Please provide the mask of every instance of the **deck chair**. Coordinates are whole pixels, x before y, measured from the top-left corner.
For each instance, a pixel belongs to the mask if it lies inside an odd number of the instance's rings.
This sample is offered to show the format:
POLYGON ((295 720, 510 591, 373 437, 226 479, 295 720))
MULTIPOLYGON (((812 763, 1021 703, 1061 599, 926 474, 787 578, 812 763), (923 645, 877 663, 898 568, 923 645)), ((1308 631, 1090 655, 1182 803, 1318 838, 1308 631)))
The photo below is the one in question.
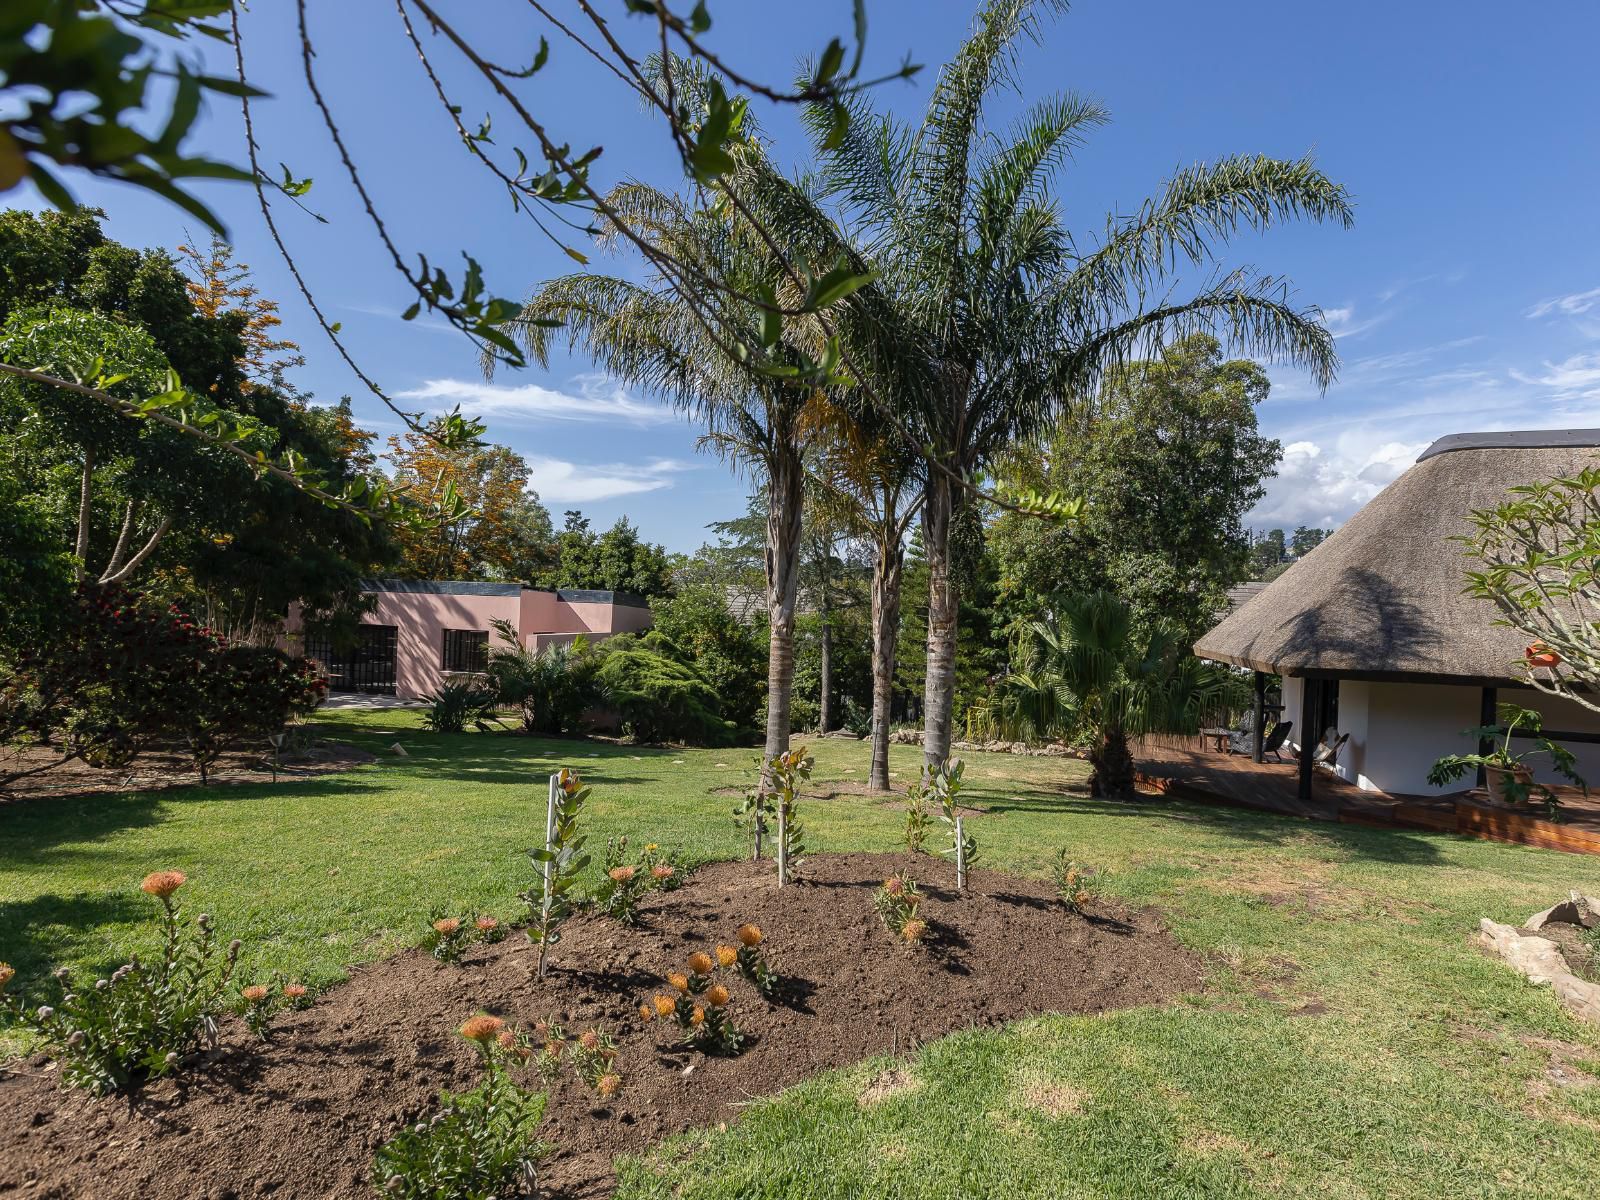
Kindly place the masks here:
POLYGON ((1251 754, 1253 750, 1253 738, 1255 726, 1255 713, 1253 707, 1245 710, 1240 722, 1240 727, 1229 734, 1226 749, 1227 754, 1251 754))
POLYGON ((1293 721, 1279 721, 1271 728, 1264 740, 1262 750, 1263 760, 1270 754, 1275 761, 1281 762, 1281 749, 1293 728, 1293 721))
POLYGON ((1338 734, 1336 729, 1330 728, 1313 756, 1313 763, 1335 771, 1338 757, 1350 737, 1349 733, 1338 734))

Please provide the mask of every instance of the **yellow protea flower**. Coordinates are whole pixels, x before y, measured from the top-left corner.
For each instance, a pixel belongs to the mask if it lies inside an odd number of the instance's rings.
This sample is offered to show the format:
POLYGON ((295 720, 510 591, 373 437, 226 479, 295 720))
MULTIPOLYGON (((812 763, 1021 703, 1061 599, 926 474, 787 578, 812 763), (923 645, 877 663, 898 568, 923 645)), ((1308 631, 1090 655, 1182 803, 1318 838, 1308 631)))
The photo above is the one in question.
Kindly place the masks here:
POLYGON ((664 1018, 672 1015, 676 1008, 676 1001, 672 997, 665 995, 656 995, 653 1000, 653 1004, 656 1014, 664 1018))
POLYGON ((648 1021, 654 1018, 654 1011, 650 1005, 645 1003, 640 1003, 638 1010, 642 1019, 648 1021))
POLYGON ((738 951, 733 947, 725 944, 715 947, 715 955, 718 965, 724 968, 732 967, 737 961, 738 951))
POLYGON ((697 1028, 704 1024, 706 1016, 704 1009, 696 1005, 690 1017, 690 1024, 697 1028))
POLYGON ((697 974, 708 974, 713 968, 714 964, 711 956, 702 951, 697 951, 688 957, 687 964, 691 971, 697 974))
POLYGON ((737 938, 744 946, 753 948, 761 944, 763 935, 760 927, 752 923, 747 923, 737 930, 737 938))
POLYGON ((667 981, 672 987, 681 992, 686 992, 688 989, 688 978, 679 972, 672 972, 667 975, 667 981))
POLYGON ((722 984, 718 983, 712 985, 704 994, 706 1002, 714 1007, 723 1007, 729 1002, 729 990, 722 984))

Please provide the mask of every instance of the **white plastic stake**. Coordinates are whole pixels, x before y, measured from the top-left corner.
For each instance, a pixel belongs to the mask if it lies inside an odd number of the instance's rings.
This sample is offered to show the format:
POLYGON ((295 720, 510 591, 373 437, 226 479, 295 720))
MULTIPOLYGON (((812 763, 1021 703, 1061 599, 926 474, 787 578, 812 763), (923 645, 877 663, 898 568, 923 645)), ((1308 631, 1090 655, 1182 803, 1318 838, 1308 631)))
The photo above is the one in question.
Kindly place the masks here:
MULTIPOLYGON (((549 776, 544 848, 548 854, 552 854, 556 823, 557 798, 560 791, 559 774, 553 774, 549 776)), ((541 929, 548 930, 548 921, 552 900, 551 893, 554 877, 554 859, 547 858, 542 867, 544 885, 541 906, 541 929)), ((547 945, 541 944, 538 975, 542 979, 545 975, 547 945)))
POLYGON ((787 805, 780 800, 777 806, 777 848, 776 853, 778 876, 778 886, 781 888, 787 885, 788 865, 786 809, 787 805))
POLYGON ((958 892, 964 893, 966 885, 966 870, 963 821, 959 814, 955 820, 955 844, 958 892))

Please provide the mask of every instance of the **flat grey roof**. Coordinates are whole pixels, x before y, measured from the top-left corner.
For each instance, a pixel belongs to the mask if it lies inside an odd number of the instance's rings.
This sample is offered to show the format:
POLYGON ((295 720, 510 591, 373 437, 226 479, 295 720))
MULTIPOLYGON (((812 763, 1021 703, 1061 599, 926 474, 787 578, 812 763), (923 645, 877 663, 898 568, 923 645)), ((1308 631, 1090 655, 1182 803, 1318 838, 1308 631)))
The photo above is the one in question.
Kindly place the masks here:
POLYGON ((361 590, 368 592, 455 595, 503 596, 517 596, 523 589, 520 583, 465 581, 443 581, 382 578, 361 581, 361 590))
POLYGON ((1431 444, 1416 461, 1421 462, 1438 455, 1454 451, 1478 449, 1514 449, 1518 450, 1591 447, 1600 448, 1600 429, 1545 429, 1541 430, 1461 433, 1441 437, 1431 444))

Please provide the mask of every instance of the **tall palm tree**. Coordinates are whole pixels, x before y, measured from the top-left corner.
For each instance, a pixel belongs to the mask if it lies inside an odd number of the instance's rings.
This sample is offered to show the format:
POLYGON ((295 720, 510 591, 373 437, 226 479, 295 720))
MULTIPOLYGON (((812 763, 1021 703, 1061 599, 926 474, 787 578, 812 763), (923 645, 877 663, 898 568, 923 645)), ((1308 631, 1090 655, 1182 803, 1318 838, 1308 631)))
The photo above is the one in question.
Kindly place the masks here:
MULTIPOLYGON (((1303 366, 1324 387, 1337 367, 1334 344, 1316 309, 1294 309, 1282 282, 1249 270, 1215 271, 1220 249, 1240 229, 1259 230, 1290 217, 1350 224, 1350 197, 1308 160, 1234 157, 1180 171, 1131 216, 1108 218, 1103 234, 1085 249, 1069 234, 1050 189, 1053 177, 1086 132, 1108 119, 1098 103, 1068 93, 1035 103, 1004 135, 987 127, 984 107, 995 92, 1014 85, 1017 48, 1037 35, 1040 14, 1063 12, 1066 0, 985 0, 966 43, 938 77, 923 120, 913 128, 857 102, 842 140, 827 113, 812 113, 825 194, 838 204, 858 264, 877 269, 880 281, 845 301, 859 339, 847 338, 851 365, 872 388, 873 399, 927 458, 921 517, 930 578, 923 755, 931 768, 947 760, 951 733, 958 593, 951 571, 951 530, 973 498, 972 482, 1006 445, 1036 436, 1071 401, 1090 395, 1107 367, 1191 332, 1211 329, 1254 352, 1303 366), (1180 268, 1211 273, 1187 301, 1169 297, 1180 268)), ((801 221, 795 228, 811 236, 815 225, 801 221)))
POLYGON ((1189 653, 1183 640, 1165 629, 1138 635, 1128 606, 1112 594, 1097 592, 1064 600, 1055 619, 1035 622, 1026 630, 1019 651, 1021 669, 1000 679, 993 711, 999 727, 1008 736, 1031 738, 1063 736, 1078 729, 1093 734, 1091 795, 1125 797, 1133 794, 1134 768, 1128 739, 1152 733, 1195 731, 1213 685, 1205 665, 1189 653))
MULTIPOLYGON (((761 335, 762 310, 738 297, 772 286, 779 272, 759 235, 724 209, 694 209, 681 199, 636 183, 619 186, 606 198, 610 208, 672 260, 729 286, 701 299, 719 306, 714 321, 684 299, 680 289, 656 269, 643 284, 588 271, 544 283, 506 327, 536 361, 547 365, 551 338, 558 336, 589 353, 607 373, 668 399, 707 427, 704 443, 764 480, 767 503, 765 574, 770 633, 765 757, 768 761, 788 750, 803 489, 802 414, 815 388, 753 371, 732 349, 738 344, 757 345, 761 335)), ((769 353, 777 361, 801 362, 801 348, 787 339, 806 337, 806 325, 793 322, 769 353)), ((759 155, 753 145, 740 153, 759 155)))

